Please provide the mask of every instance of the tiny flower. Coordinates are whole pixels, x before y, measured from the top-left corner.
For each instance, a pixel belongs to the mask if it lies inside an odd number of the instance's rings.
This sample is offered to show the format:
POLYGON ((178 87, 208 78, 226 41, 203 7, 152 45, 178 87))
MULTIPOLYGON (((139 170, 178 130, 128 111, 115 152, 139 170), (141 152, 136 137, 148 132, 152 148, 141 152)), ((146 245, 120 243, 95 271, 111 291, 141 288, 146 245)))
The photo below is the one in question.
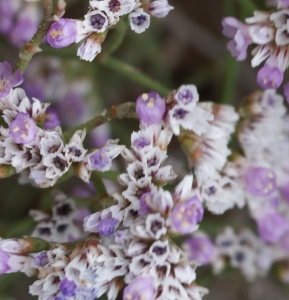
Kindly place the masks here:
POLYGON ((223 29, 223 34, 228 37, 234 39, 228 43, 227 47, 230 51, 233 57, 234 56, 239 61, 245 60, 247 56, 247 49, 248 47, 252 42, 248 32, 247 25, 244 24, 236 19, 232 17, 228 17, 223 19, 222 23, 223 29))
POLYGON ((60 283, 60 291, 61 291, 63 295, 68 296, 74 296, 75 294, 76 285, 75 285, 74 281, 69 280, 66 278, 64 278, 60 283))
POLYGON ((90 61, 91 62, 101 51, 101 45, 102 41, 98 35, 93 34, 87 38, 78 49, 77 54, 82 60, 90 61))
POLYGON ((189 105, 195 106, 195 105, 199 100, 199 95, 197 91, 197 89, 195 85, 182 85, 177 91, 174 97, 178 104, 189 105))
POLYGON ((215 256, 216 252, 215 247, 211 240, 207 237, 205 236, 194 236, 185 241, 183 245, 184 250, 185 250, 190 260, 199 262, 203 265, 208 264, 212 262, 215 256))
POLYGON ((263 217, 259 219, 257 219, 258 231, 260 238, 266 242, 273 243, 277 242, 289 228, 289 225, 287 219, 286 219, 278 213, 274 212, 270 212, 263 217))
POLYGON ((32 262, 33 266, 38 267, 42 267, 46 266, 49 262, 48 256, 46 251, 43 251, 39 253, 35 256, 33 258, 32 262))
POLYGON ((108 19, 106 15, 103 12, 99 11, 95 10, 97 11, 92 11, 85 15, 85 19, 83 22, 84 27, 88 30, 93 31, 91 32, 96 32, 100 33, 105 31, 108 25, 108 19))
POLYGON ((140 202, 140 208, 138 212, 139 217, 140 216, 149 214, 151 211, 151 210, 147 203, 149 200, 149 199, 153 198, 154 194, 149 192, 144 194, 143 194, 140 199, 139 204, 140 202))
POLYGON ((141 33, 143 32, 149 27, 150 23, 150 15, 144 12, 145 11, 141 8, 139 8, 129 14, 129 16, 130 26, 133 31, 137 33, 141 33))
POLYGON ((11 271, 11 269, 8 263, 10 256, 4 251, 0 248, 0 275, 5 273, 9 271, 10 269, 11 271))
POLYGON ((24 113, 20 112, 16 116, 14 120, 10 123, 9 128, 9 133, 12 138, 16 144, 26 144, 30 143, 36 138, 37 132, 37 127, 34 122, 30 117, 28 113, 24 113))
POLYGON ((107 164, 108 166, 111 162, 108 156, 106 151, 103 149, 97 150, 94 154, 89 157, 90 165, 93 170, 103 170, 107 168, 107 164))
POLYGON ((170 215, 170 221, 173 227, 173 230, 178 232, 180 233, 187 234, 191 233, 195 230, 197 229, 197 223, 201 221, 203 216, 204 210, 200 200, 196 197, 193 198, 185 202, 177 204, 173 209, 170 215))
POLYGON ((103 236, 108 236, 114 233, 115 228, 118 222, 118 220, 114 218, 110 217, 106 217, 98 223, 97 227, 97 231, 103 236))
POLYGON ((260 86, 265 89, 277 89, 281 84, 283 80, 284 76, 284 72, 283 72, 277 67, 272 67, 267 64, 266 64, 258 71, 257 76, 257 81, 260 86))
POLYGON ((251 167, 246 171, 244 175, 245 185, 249 193, 250 193, 255 196, 269 196, 276 188, 276 178, 274 172, 272 172, 272 170, 266 168, 258 167, 251 167))
POLYGON ((156 17, 161 18, 166 17, 170 10, 174 9, 174 7, 170 6, 167 0, 151 0, 149 5, 148 8, 148 12, 152 15, 156 17))
POLYGON ((16 71, 12 72, 12 68, 10 64, 8 62, 4 61, 3 63, 0 63, 0 98, 2 98, 6 96, 10 93, 12 87, 15 87, 19 85, 23 82, 23 77, 20 71, 18 70, 14 70, 16 71))
MULTIPOLYGON (((166 108, 166 104, 164 99, 157 93, 153 91, 149 93, 145 93, 138 97, 136 101, 136 111, 139 117, 140 121, 144 124, 149 125, 147 126, 154 124, 161 124, 166 108)), ((145 141, 143 139, 144 145, 146 145, 145 141)))
POLYGON ((47 41, 52 47, 57 48, 61 48, 66 47, 75 42, 76 40, 76 33, 77 35, 76 26, 76 21, 75 21, 71 19, 61 18, 60 20, 52 24, 47 34, 47 41))
POLYGON ((153 300, 154 298, 154 286, 153 279, 154 278, 146 276, 148 277, 139 277, 137 278, 128 285, 125 288, 123 294, 123 300, 135 300, 139 299, 146 300, 153 300))
POLYGON ((60 119, 59 119, 57 111, 53 108, 52 107, 48 107, 46 111, 46 115, 45 122, 43 126, 43 129, 54 129, 56 127, 61 125, 60 119))

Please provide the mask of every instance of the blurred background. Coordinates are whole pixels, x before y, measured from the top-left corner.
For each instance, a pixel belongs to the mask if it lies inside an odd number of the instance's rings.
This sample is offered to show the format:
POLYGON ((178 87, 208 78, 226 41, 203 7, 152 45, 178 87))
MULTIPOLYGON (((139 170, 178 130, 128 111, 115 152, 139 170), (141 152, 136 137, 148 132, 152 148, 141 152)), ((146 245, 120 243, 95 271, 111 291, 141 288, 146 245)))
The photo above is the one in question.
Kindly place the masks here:
MULTIPOLYGON (((243 97, 255 91, 258 87, 255 80, 257 71, 250 68, 250 58, 240 64, 232 58, 226 48, 228 40, 222 36, 221 18, 230 15, 243 19, 253 14, 254 9, 268 9, 263 0, 209 0, 205 1, 189 0, 170 0, 169 2, 175 9, 164 19, 151 18, 151 26, 147 31, 139 35, 128 29, 120 46, 111 56, 119 61, 137 68, 169 89, 174 90, 182 84, 195 84, 198 88, 200 99, 232 104, 237 107, 243 97)), ((111 105, 135 100, 142 93, 150 89, 119 71, 117 63, 102 61, 107 45, 112 41, 115 29, 111 31, 103 45, 103 53, 91 63, 81 61, 76 57, 77 44, 61 50, 52 49, 47 45, 43 45, 43 52, 35 55, 25 74, 25 81, 23 86, 30 97, 34 96, 43 101, 51 102, 58 115, 64 129, 75 127, 111 105)), ((18 237, 31 233, 36 223, 27 215, 30 209, 51 209, 51 189, 42 190, 29 185, 25 176, 15 175, 0 181, 0 234, 3 238, 18 237)), ((198 268, 197 283, 210 289, 210 294, 204 300, 256 300, 289 299, 289 288, 280 282, 273 273, 265 279, 259 279, 253 282, 248 282, 235 270, 214 277, 210 275, 211 271, 210 267, 198 268)), ((17 61, 19 46, 32 35, 41 17, 41 6, 36 3, 24 4, 23 0, 23 13, 18 11, 13 17, 16 23, 28 19, 32 23, 24 27, 18 24, 12 34, 2 33, 0 37, 0 61, 7 61, 13 64, 17 61)), ((138 122, 133 120, 114 121, 90 134, 86 144, 91 147, 101 145, 109 138, 119 138, 121 143, 129 146, 131 132, 138 129, 138 122)), ((245 224, 255 230, 255 225, 251 222, 245 209, 230 211, 221 216, 204 215, 206 222, 202 223, 201 228, 213 237, 223 227, 227 225, 242 228, 245 224)), ((0 300, 27 300, 36 298, 28 295, 28 285, 36 279, 27 278, 21 274, 9 274, 0 276, 0 300)), ((180 177, 187 172, 187 161, 175 140, 169 150, 169 162, 173 165, 180 177)), ((88 0, 67 0, 66 18, 82 18, 87 12, 88 0)), ((57 187, 71 196, 76 197, 81 205, 79 189, 88 189, 78 180, 73 178, 57 187)), ((0 1, 0 16, 6 13, 3 5, 10 0, 0 1)), ((107 185, 110 190, 119 189, 116 185, 108 181, 107 185)), ((124 167, 120 159, 116 168, 120 169, 124 167)), ((91 192, 87 190, 88 198, 91 192)))

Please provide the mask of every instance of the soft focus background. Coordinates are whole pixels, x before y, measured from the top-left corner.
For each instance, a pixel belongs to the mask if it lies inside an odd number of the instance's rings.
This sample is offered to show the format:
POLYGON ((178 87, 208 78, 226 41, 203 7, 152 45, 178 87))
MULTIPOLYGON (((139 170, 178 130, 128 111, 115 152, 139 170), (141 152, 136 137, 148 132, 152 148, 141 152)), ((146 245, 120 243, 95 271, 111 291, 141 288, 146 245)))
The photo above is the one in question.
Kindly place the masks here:
MULTIPOLYGON (((191 83, 197 85, 201 99, 238 105, 244 96, 258 89, 255 79, 257 71, 250 68, 250 59, 238 64, 226 49, 227 40, 222 35, 221 21, 224 16, 231 15, 242 19, 251 15, 254 9, 266 8, 264 1, 238 0, 169 0, 170 4, 175 7, 165 19, 152 18, 151 26, 145 33, 138 35, 128 29, 122 44, 112 56, 139 69, 144 73, 171 89, 175 89, 182 84, 191 83)), ((81 62, 76 56, 77 45, 56 51, 44 45, 44 51, 34 57, 25 75, 24 87, 28 95, 37 97, 42 101, 49 101, 58 112, 64 128, 70 128, 78 125, 103 109, 117 103, 135 100, 140 93, 147 92, 147 88, 125 76, 114 64, 103 63, 100 55, 93 63, 81 62)), ((20 237, 31 232, 35 224, 28 215, 29 209, 50 209, 50 189, 42 190, 26 185, 18 185, 19 175, 0 181, 0 237, 20 237)), ((198 268, 198 284, 209 287, 210 293, 205 300, 256 300, 289 299, 289 287, 282 284, 273 273, 268 278, 249 283, 236 271, 232 270, 217 277, 210 275, 210 267, 198 268)), ((246 210, 234 210, 217 217, 206 214, 201 227, 213 237, 223 226, 230 225, 241 229, 245 224, 255 231, 255 226, 248 216, 246 210)), ((101 145, 108 137, 119 138, 121 143, 129 145, 130 135, 133 129, 137 129, 138 121, 115 121, 91 134, 87 142, 92 146, 101 145)), ((28 284, 36 279, 30 279, 21 274, 8 274, 0 277, 0 300, 17 299, 17 300, 36 299, 28 294, 28 284)), ((169 151, 169 161, 175 168, 180 177, 187 172, 186 158, 175 141, 169 151)), ((18 50, 5 35, 0 35, 0 61, 17 62, 18 50)), ((88 0, 67 0, 68 6, 65 17, 82 18, 87 11, 88 0)), ((79 190, 83 187, 79 180, 72 179, 59 186, 70 195, 80 197, 79 190)), ((42 8, 31 5, 31 10, 40 16, 42 8)), ((104 44, 104 54, 106 42, 112 39, 111 32, 104 44)), ((109 189, 119 188, 107 182, 109 189)), ((27 180, 23 175, 20 179, 24 184, 27 180)), ((123 167, 120 159, 118 168, 123 167)))

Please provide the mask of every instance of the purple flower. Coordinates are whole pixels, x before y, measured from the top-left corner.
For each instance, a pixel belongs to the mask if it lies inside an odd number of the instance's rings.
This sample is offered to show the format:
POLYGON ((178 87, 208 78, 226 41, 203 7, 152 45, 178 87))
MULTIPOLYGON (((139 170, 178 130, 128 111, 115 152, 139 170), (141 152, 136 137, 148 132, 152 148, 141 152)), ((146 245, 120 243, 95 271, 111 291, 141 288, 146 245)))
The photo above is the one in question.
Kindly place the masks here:
POLYGON ((110 217, 107 217, 102 220, 101 220, 97 226, 97 229, 100 234, 100 235, 104 236, 108 236, 114 233, 115 228, 118 222, 118 220, 114 218, 110 217))
POLYGON ((100 149, 90 156, 89 159, 91 164, 91 168, 94 170, 101 170, 105 169, 106 165, 110 163, 110 159, 107 154, 105 149, 100 149))
POLYGON ((184 234, 188 234, 193 232, 196 228, 197 223, 201 221, 203 217, 204 210, 202 205, 200 201, 197 197, 195 197, 187 201, 177 204, 173 209, 170 215, 170 220, 174 228, 174 230, 180 233, 184 234))
POLYGON ((10 123, 9 128, 9 133, 12 138, 16 144, 26 144, 31 142, 36 138, 37 132, 37 127, 34 122, 30 117, 28 113, 24 113, 20 112, 16 116, 14 120, 10 123))
POLYGON ((47 41, 52 47, 57 48, 61 48, 66 47, 75 42, 77 33, 76 26, 76 21, 71 19, 61 18, 60 20, 52 24, 47 34, 47 41))
POLYGON ((223 30, 223 34, 228 37, 234 39, 228 43, 227 47, 233 57, 234 56, 239 61, 245 60, 247 56, 247 50, 248 46, 252 43, 250 36, 248 32, 247 25, 244 24, 236 19, 232 17, 225 17, 222 22, 223 30))
POLYGON ((196 261, 201 263, 202 265, 209 264, 214 259, 216 252, 215 247, 211 240, 208 237, 204 236, 195 236, 185 241, 185 242, 183 246, 190 260, 196 261))
POLYGON ((247 169, 244 175, 245 185, 249 193, 250 193, 255 196, 269 196, 276 188, 276 178, 274 172, 271 170, 267 168, 257 167, 252 167, 248 169, 247 169))
POLYGON ((23 81, 23 77, 20 71, 18 70, 12 72, 12 68, 10 64, 8 62, 4 61, 3 63, 0 63, 0 98, 2 98, 6 96, 10 93, 11 88, 20 85, 23 81))
POLYGON ((140 202, 140 208, 138 212, 139 217, 140 216, 149 214, 151 211, 151 210, 146 201, 146 197, 153 198, 153 193, 149 192, 148 193, 144 193, 141 197, 140 200, 139 204, 140 202))
POLYGON ((43 129, 54 129, 56 127, 61 125, 61 123, 59 119, 57 111, 54 108, 50 107, 46 109, 46 117, 45 122, 43 126, 43 129))
POLYGON ((289 229, 288 222, 285 218, 278 213, 276 212, 270 212, 262 218, 258 219, 257 218, 258 231, 260 238, 266 242, 273 243, 277 242, 288 229, 289 229))
POLYGON ((18 21, 13 27, 9 35, 10 42, 15 46, 19 48, 26 43, 32 38, 36 31, 38 26, 36 22, 32 22, 30 19, 26 18, 18 21))
POLYGON ((173 9, 173 7, 169 5, 168 1, 166 0, 151 0, 149 5, 148 8, 148 12, 152 15, 156 17, 161 18, 165 17, 169 12, 169 11, 173 9))
POLYGON ((74 281, 71 281, 66 278, 64 278, 60 283, 60 291, 61 291, 63 295, 68 296, 74 296, 75 294, 76 285, 75 285, 74 281))
POLYGON ((151 300, 155 299, 154 296, 154 289, 153 278, 151 277, 138 277, 125 287, 123 294, 123 300, 135 300, 139 299, 146 300, 151 300))
POLYGON ((10 267, 8 264, 8 263, 10 256, 0 248, 0 274, 3 274, 12 269, 10 267))
POLYGON ((283 72, 277 67, 272 67, 267 64, 266 64, 258 71, 257 76, 257 81, 260 86, 265 89, 277 89, 282 83, 284 76, 284 72, 283 72))
POLYGON ((138 97, 136 103, 136 111, 138 115, 141 122, 147 125, 157 124, 161 124, 166 108, 166 104, 164 99, 157 93, 153 91, 149 93, 145 93, 138 97))
POLYGON ((32 261, 34 266, 38 267, 42 267, 46 266, 49 262, 48 258, 47 253, 48 252, 44 251, 42 252, 41 252, 35 256, 34 256, 32 261))

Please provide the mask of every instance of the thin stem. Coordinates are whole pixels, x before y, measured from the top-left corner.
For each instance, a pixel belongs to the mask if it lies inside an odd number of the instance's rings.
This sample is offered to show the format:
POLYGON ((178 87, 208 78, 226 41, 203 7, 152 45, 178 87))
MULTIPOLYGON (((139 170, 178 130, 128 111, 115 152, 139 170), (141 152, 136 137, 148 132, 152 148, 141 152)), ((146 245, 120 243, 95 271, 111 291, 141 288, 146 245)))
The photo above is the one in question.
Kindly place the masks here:
POLYGON ((114 119, 129 118, 137 118, 137 116, 135 110, 135 103, 130 102, 126 102, 128 103, 125 103, 113 106, 109 109, 105 109, 101 114, 95 116, 94 118, 87 122, 73 129, 68 130, 64 132, 64 141, 68 141, 71 136, 73 135, 76 130, 80 130, 84 129, 88 132, 101 125, 109 121, 114 119))
POLYGON ((103 49, 104 53, 106 53, 110 55, 114 53, 120 46, 122 43, 127 31, 128 25, 128 24, 127 20, 123 19, 121 19, 118 23, 116 27, 113 29, 111 34, 108 39, 104 45, 103 49))
POLYGON ((138 69, 119 60, 113 57, 103 55, 99 61, 101 64, 122 74, 134 81, 149 89, 151 89, 157 92, 162 96, 166 96, 170 93, 171 89, 168 88, 159 83, 159 82, 152 79, 143 73, 138 69))
POLYGON ((16 70, 18 70, 23 73, 27 67, 32 58, 34 54, 41 51, 39 47, 48 30, 49 29, 51 24, 51 20, 50 19, 53 13, 53 4, 52 0, 42 0, 43 10, 43 18, 36 32, 30 41, 22 46, 20 50, 19 57, 19 58, 14 68, 16 70))

